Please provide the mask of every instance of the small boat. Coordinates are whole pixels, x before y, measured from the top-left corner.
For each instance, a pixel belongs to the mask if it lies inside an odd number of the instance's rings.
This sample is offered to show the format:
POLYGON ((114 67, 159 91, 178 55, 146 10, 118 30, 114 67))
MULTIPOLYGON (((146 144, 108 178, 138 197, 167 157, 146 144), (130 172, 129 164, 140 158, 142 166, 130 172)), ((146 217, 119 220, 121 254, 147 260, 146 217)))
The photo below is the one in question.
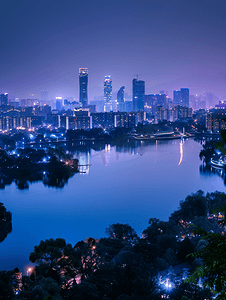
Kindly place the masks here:
POLYGON ((141 141, 148 140, 154 140, 155 139, 154 136, 146 136, 140 135, 138 136, 134 136, 132 137, 136 140, 143 140, 141 141))
POLYGON ((211 158, 210 163, 213 167, 224 168, 226 165, 226 164, 221 158, 218 160, 214 160, 216 159, 211 158))

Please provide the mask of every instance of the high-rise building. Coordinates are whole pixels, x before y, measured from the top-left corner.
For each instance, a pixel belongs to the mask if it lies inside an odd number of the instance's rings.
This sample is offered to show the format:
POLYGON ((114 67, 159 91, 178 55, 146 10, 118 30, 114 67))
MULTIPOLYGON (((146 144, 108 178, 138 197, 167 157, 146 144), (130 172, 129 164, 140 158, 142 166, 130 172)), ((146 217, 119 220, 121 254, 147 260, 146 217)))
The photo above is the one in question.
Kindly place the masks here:
POLYGON ((174 91, 173 92, 173 101, 174 105, 181 105, 181 92, 182 91, 176 90, 174 91))
POLYGON ((125 86, 122 86, 117 93, 117 109, 116 111, 124 112, 126 111, 125 102, 125 86))
POLYGON ((105 104, 104 109, 107 113, 108 112, 112 110, 112 80, 110 76, 105 76, 104 85, 104 102, 105 104))
POLYGON ((144 102, 145 86, 145 82, 140 80, 134 79, 133 80, 133 110, 136 111, 143 111, 144 109, 144 102))
POLYGON ((56 97, 56 109, 59 111, 61 111, 63 106, 63 102, 62 97, 56 97))
POLYGON ((187 88, 181 88, 179 92, 179 90, 175 90, 173 93, 173 101, 174 105, 179 105, 189 107, 189 89, 187 88))
POLYGON ((122 86, 117 93, 117 102, 120 103, 125 102, 125 86, 122 86))
POLYGON ((3 93, 5 94, 0 94, 0 106, 3 105, 7 105, 8 103, 8 93, 3 93))
POLYGON ((79 100, 83 107, 86 107, 84 106, 88 105, 88 90, 87 92, 88 84, 88 68, 79 68, 79 90, 80 88, 79 96, 79 100))
POLYGON ((184 106, 189 107, 189 89, 187 88, 181 88, 181 105, 184 106))
POLYGON ((144 95, 144 111, 148 113, 155 114, 157 110, 158 102, 158 94, 152 94, 148 95, 144 95))

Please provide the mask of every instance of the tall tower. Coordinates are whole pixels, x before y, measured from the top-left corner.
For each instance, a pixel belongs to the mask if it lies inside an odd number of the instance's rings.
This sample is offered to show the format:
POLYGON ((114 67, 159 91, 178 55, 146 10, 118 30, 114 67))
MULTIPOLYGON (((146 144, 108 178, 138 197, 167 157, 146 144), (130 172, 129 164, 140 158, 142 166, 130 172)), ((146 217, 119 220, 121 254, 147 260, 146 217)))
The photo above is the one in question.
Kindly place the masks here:
POLYGON ((79 68, 79 87, 80 91, 79 96, 79 101, 82 105, 84 108, 87 104, 88 106, 88 94, 87 90, 88 84, 88 68, 79 68))
POLYGON ((104 85, 104 101, 105 103, 104 110, 108 112, 112 110, 112 80, 110 76, 105 76, 104 85))
POLYGON ((133 80, 133 111, 143 111, 144 109, 144 102, 145 86, 145 82, 140 80, 134 79, 133 80))

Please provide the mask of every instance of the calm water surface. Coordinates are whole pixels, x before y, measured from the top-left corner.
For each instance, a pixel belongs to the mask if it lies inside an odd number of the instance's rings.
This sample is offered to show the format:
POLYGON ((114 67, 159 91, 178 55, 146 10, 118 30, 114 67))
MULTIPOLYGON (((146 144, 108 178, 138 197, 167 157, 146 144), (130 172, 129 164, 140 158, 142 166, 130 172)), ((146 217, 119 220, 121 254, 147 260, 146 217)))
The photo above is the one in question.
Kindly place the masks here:
POLYGON ((147 226, 149 218, 155 217, 166 221, 173 211, 178 208, 179 201, 184 199, 188 194, 196 192, 200 189, 206 192, 220 191, 225 192, 225 187, 222 179, 215 175, 211 176, 200 174, 199 168, 201 163, 198 156, 202 145, 192 140, 185 140, 183 146, 180 140, 160 141, 156 144, 149 145, 141 142, 136 148, 126 150, 108 146, 103 150, 98 152, 93 150, 88 154, 84 153, 77 154, 81 164, 92 164, 85 170, 87 174, 76 174, 63 189, 58 189, 45 187, 41 182, 31 184, 28 190, 18 190, 14 183, 0 191, 0 200, 12 214, 12 221, 13 230, 0 245, 0 270, 18 268, 25 273, 26 266, 30 265, 28 260, 29 254, 38 243, 43 239, 62 237, 69 243, 75 244, 79 241, 91 236, 97 238, 105 236, 105 228, 116 222, 130 224, 140 236, 142 232, 147 226))

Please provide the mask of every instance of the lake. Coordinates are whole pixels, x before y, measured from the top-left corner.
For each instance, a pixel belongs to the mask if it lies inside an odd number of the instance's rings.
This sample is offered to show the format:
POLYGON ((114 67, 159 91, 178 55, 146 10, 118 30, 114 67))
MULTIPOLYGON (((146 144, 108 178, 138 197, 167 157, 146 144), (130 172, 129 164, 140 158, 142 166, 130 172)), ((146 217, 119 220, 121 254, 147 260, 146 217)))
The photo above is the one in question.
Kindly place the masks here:
POLYGON ((99 238, 105 236, 105 228, 114 223, 127 223, 135 229, 139 236, 148 225, 149 218, 155 217, 166 221, 171 213, 178 208, 179 202, 188 195, 200 189, 206 192, 220 191, 225 192, 225 186, 221 176, 200 172, 200 164, 199 154, 202 145, 189 138, 182 143, 181 140, 160 141, 150 144, 141 141, 132 147, 112 147, 108 144, 102 151, 77 152, 77 156, 81 165, 85 165, 81 171, 86 173, 75 174, 62 189, 50 188, 44 186, 42 182, 31 183, 28 190, 19 190, 14 183, 0 191, 0 201, 4 203, 6 209, 12 212, 12 231, 0 245, 0 270, 9 270, 17 267, 25 273, 27 267, 31 265, 28 260, 29 254, 41 240, 60 237, 74 245, 79 241, 89 237, 99 238))

